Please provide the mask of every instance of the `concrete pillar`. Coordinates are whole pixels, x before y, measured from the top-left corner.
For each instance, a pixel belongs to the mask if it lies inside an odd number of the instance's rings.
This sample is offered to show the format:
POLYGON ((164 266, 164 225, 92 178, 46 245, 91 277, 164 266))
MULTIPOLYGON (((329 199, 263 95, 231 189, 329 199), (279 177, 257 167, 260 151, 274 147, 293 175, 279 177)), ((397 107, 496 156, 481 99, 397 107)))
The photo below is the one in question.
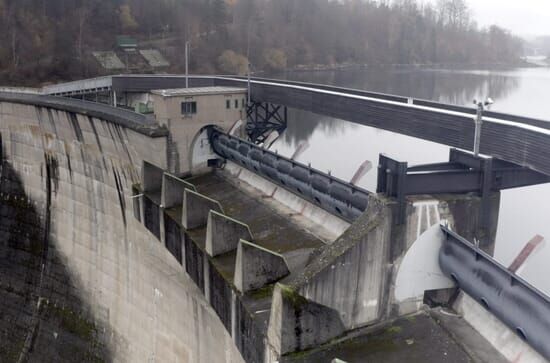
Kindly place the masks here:
POLYGON ((184 193, 182 212, 182 224, 186 230, 202 227, 207 224, 209 212, 212 210, 223 213, 223 210, 219 202, 193 191, 186 189, 184 193))
POLYGON ((308 300, 289 287, 278 283, 274 290, 273 300, 268 329, 268 343, 273 355, 278 356, 297 351, 302 351, 317 346, 343 334, 344 326, 337 311, 327 307, 308 300))
POLYGON ((162 180, 162 191, 161 202, 163 206, 167 209, 175 207, 181 205, 183 202, 183 196, 185 189, 188 189, 196 192, 196 187, 192 184, 184 180, 164 172, 162 180))
POLYGON ((140 217, 140 221, 144 226, 145 224, 145 213, 144 196, 142 195, 138 197, 139 203, 140 217))
POLYGON ((204 292, 205 298, 208 303, 211 303, 210 284, 210 267, 208 257, 206 254, 203 254, 203 268, 204 288, 204 292))
POLYGON ((162 245, 166 246, 166 234, 164 218, 165 213, 164 210, 163 205, 159 206, 159 223, 160 237, 160 241, 162 244, 162 245))
POLYGON ((186 235, 184 231, 181 231, 181 256, 183 271, 187 271, 187 267, 186 254, 187 254, 186 247, 186 235))
POLYGON ((237 289, 242 293, 261 288, 266 285, 277 281, 286 276, 290 273, 286 262, 283 256, 243 240, 241 240, 238 245, 235 269, 234 278, 234 283, 237 289))
POLYGON ((160 191, 162 187, 163 178, 164 170, 146 161, 143 161, 142 172, 142 188, 143 192, 149 192, 160 191))
POLYGON ((231 332, 230 332, 234 343, 236 344, 237 343, 236 336, 236 331, 237 327, 236 318, 237 315, 236 310, 236 296, 235 292, 232 288, 231 291, 231 332))
POLYGON ((245 224, 212 210, 209 213, 208 218, 206 240, 206 252, 213 257, 229 252, 237 248, 241 239, 252 241, 252 236, 249 227, 245 224))

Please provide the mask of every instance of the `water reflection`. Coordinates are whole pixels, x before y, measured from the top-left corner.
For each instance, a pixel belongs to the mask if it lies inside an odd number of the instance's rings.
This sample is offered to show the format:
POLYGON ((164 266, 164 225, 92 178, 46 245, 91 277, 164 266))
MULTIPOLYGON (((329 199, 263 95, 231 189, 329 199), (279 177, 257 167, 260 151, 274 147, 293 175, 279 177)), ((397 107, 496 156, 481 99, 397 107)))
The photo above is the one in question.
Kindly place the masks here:
MULTIPOLYGON (((504 99, 517 90, 520 84, 520 78, 511 76, 504 73, 486 73, 457 71, 420 69, 410 69, 390 70, 382 68, 380 69, 372 69, 341 71, 311 72, 292 72, 282 75, 276 75, 275 77, 307 82, 326 84, 418 98, 459 105, 466 105, 470 106, 474 98, 482 98, 488 95, 497 100, 504 99)), ((324 128, 326 133, 337 135, 342 133, 342 127, 347 127, 340 123, 333 123, 334 119, 295 110, 290 110, 289 115, 289 131, 283 136, 286 142, 294 144, 310 138, 312 132, 317 128, 324 128)))
POLYGON ((291 109, 288 113, 288 125, 286 130, 281 137, 289 147, 296 147, 300 142, 310 140, 313 132, 317 130, 325 134, 335 138, 341 137, 347 129, 354 129, 360 126, 358 125, 329 117, 313 114, 313 113, 300 110, 291 109))

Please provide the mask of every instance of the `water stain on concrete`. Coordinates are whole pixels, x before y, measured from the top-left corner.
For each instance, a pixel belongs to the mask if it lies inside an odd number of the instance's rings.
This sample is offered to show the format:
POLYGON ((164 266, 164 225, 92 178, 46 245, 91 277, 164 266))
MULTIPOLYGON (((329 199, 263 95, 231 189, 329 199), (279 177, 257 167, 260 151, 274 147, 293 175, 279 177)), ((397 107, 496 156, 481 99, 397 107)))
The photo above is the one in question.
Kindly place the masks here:
POLYGON ((46 188, 44 201, 30 200, 26 194, 21 180, 17 173, 7 161, 2 162, 0 184, 0 362, 109 362, 112 355, 105 338, 107 330, 93 319, 86 302, 78 297, 77 287, 50 238, 50 208, 52 195, 57 187, 58 167, 57 160, 50 155, 45 155, 45 172, 43 176, 46 188))

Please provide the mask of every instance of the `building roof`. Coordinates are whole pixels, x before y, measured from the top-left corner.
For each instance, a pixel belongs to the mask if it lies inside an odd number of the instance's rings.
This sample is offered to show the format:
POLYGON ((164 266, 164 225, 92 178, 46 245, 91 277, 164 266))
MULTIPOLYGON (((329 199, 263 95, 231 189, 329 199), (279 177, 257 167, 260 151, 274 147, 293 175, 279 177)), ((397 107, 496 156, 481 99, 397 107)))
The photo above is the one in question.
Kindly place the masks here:
POLYGON ((91 53, 95 58, 101 65, 104 69, 113 70, 123 69, 127 67, 120 59, 115 52, 111 51, 97 51, 91 53))
POLYGON ((230 94, 247 92, 246 88, 226 87, 215 86, 213 87, 184 88, 173 89, 153 90, 152 93, 166 97, 187 96, 207 95, 226 94, 230 94))
POLYGON ((154 68, 161 67, 166 67, 170 66, 170 64, 166 59, 160 52, 159 50, 155 49, 144 49, 139 51, 142 56, 146 59, 150 66, 154 68))
POLYGON ((137 40, 134 38, 127 36, 123 35, 119 35, 118 37, 117 35, 117 45, 122 48, 136 48, 137 46, 137 40))

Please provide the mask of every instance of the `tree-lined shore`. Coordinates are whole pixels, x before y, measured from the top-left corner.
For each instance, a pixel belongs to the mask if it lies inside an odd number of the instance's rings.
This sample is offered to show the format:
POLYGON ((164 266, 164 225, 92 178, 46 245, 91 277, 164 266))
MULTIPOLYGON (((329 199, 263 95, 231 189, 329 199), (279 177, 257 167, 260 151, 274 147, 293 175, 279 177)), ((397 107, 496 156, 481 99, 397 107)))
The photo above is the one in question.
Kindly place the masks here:
POLYGON ((182 72, 185 41, 190 41, 192 53, 191 70, 198 73, 245 73, 249 60, 255 71, 275 72, 287 69, 332 68, 344 65, 433 64, 516 64, 522 54, 522 40, 497 25, 482 29, 476 24, 464 0, 441 0, 435 5, 425 5, 413 0, 378 1, 370 0, 118 0, 0 0, 0 83, 34 85, 46 82, 94 76, 97 68, 90 66, 92 51, 115 49, 117 35, 128 35, 159 49, 168 56, 171 62, 170 72, 182 72))

